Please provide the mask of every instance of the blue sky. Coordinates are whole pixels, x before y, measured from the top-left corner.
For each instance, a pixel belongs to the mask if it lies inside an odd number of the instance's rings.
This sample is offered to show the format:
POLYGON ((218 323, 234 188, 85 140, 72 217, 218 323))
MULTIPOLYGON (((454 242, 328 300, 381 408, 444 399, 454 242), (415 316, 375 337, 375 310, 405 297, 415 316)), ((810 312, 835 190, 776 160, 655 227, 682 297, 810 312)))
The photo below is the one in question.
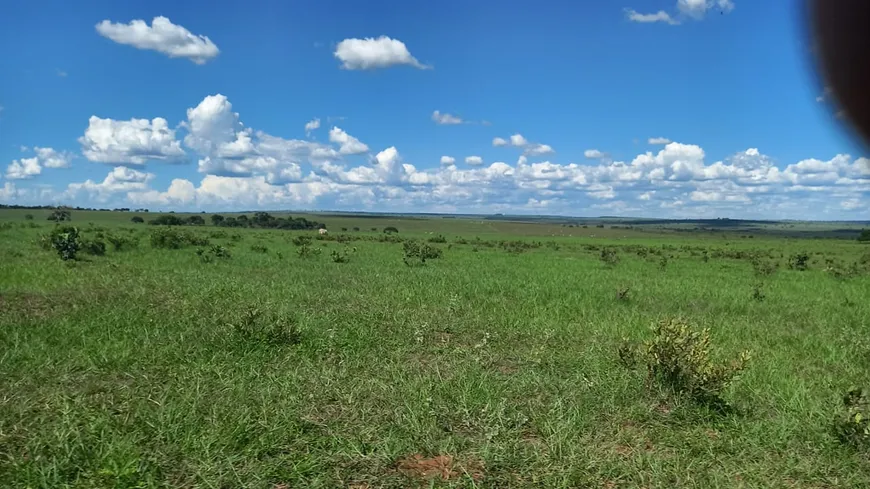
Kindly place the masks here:
POLYGON ((810 50, 798 12, 787 2, 732 0, 621 0, 617 2, 266 2, 21 2, 5 6, 0 21, 0 42, 7 47, 0 61, 0 203, 62 203, 86 206, 188 210, 315 209, 390 211, 498 212, 535 214, 846 219, 866 219, 870 176, 863 150, 848 137, 836 108, 813 73, 810 50), (316 119, 320 127, 307 132, 305 124, 316 119))

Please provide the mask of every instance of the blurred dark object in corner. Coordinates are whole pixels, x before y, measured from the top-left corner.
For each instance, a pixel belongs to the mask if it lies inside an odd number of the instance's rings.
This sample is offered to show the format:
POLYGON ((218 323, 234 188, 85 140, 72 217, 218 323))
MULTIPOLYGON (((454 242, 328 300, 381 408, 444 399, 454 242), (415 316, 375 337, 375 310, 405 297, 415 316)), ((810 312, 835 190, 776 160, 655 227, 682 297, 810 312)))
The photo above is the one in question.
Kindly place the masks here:
POLYGON ((870 143, 870 0, 809 0, 809 13, 816 45, 820 70, 825 84, 831 88, 834 96, 845 113, 846 118, 860 134, 865 144, 870 143))

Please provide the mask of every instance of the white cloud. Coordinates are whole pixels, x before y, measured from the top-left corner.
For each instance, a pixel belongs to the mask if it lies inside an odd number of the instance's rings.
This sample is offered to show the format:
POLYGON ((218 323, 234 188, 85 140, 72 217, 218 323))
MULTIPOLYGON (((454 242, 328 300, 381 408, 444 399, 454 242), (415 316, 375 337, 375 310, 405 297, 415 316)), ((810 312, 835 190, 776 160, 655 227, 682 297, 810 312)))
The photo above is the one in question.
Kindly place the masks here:
POLYGON ((154 174, 143 172, 125 167, 115 167, 107 175, 102 182, 95 182, 89 179, 81 183, 70 183, 67 187, 66 195, 72 197, 82 193, 89 195, 91 198, 99 202, 106 202, 115 194, 120 192, 141 191, 147 190, 149 182, 154 178, 154 174))
POLYGON ((41 165, 47 168, 66 168, 70 167, 73 156, 71 153, 63 151, 59 152, 52 148, 44 147, 34 147, 33 149, 36 153, 41 165))
POLYGON ((377 38, 366 38, 362 39, 350 38, 339 42, 334 53, 335 57, 342 62, 342 68, 349 70, 364 70, 385 68, 397 65, 408 65, 420 69, 428 69, 432 67, 423 64, 413 57, 403 42, 386 36, 381 36, 377 38))
POLYGON ((492 142, 493 147, 499 147, 508 145, 508 141, 500 137, 495 137, 492 142))
POLYGON ((679 22, 674 19, 666 12, 662 10, 655 13, 646 14, 642 14, 632 9, 625 9, 626 16, 630 21, 640 23, 650 23, 661 22, 673 25, 679 24, 679 22))
POLYGON ((653 145, 665 145, 671 143, 671 140, 667 138, 661 137, 652 137, 648 139, 648 144, 653 145))
POLYGON ((144 20, 132 20, 129 24, 113 23, 106 19, 96 25, 96 29, 99 34, 117 43, 131 46, 141 49, 158 51, 172 58, 184 57, 198 64, 203 64, 219 54, 219 49, 207 36, 195 35, 182 26, 173 24, 167 17, 159 16, 153 19, 150 27, 144 20))
POLYGON ((481 157, 479 156, 469 156, 465 158, 465 163, 469 165, 476 166, 482 165, 483 161, 481 157))
POLYGON ((348 134, 337 126, 334 126, 329 132, 329 141, 340 145, 339 153, 346 155, 359 154, 368 152, 369 150, 368 146, 361 142, 356 138, 348 134))
POLYGON ((527 156, 537 156, 554 153, 555 151, 550 145, 530 142, 522 135, 518 133, 512 135, 507 139, 499 137, 495 137, 492 142, 493 146, 497 147, 506 146, 510 146, 523 149, 523 154, 527 156))
POLYGON ((596 149, 590 149, 583 152, 586 159, 599 159, 605 156, 604 153, 596 149))
POLYGON ((24 158, 12 161, 7 168, 6 174, 6 178, 11 180, 18 179, 27 179, 41 174, 42 169, 36 156, 31 158, 24 158))
POLYGON ((708 11, 714 9, 718 9, 721 14, 730 13, 735 7, 732 0, 677 0, 676 5, 677 17, 663 10, 652 13, 645 14, 629 8, 623 9, 628 20, 638 23, 665 23, 671 25, 679 25, 685 19, 702 20, 708 11))
POLYGON ((518 147, 524 146, 528 144, 528 141, 520 134, 515 134, 509 137, 510 145, 518 147))
POLYGON ((307 136, 311 136, 309 135, 315 130, 319 129, 320 127, 320 120, 319 118, 315 118, 305 124, 305 131, 307 136))
POLYGON ((447 166, 454 165, 455 161, 455 158, 450 156, 442 156, 440 160, 440 164, 443 166, 447 166))
POLYGON ((59 69, 55 71, 58 77, 64 78, 68 76, 68 74, 66 71, 60 70, 59 69))
POLYGON ((442 113, 436 109, 432 115, 432 119, 436 124, 443 125, 453 125, 462 124, 463 120, 459 117, 446 113, 442 113))
POLYGON ((85 134, 78 139, 85 157, 92 162, 143 165, 150 160, 157 160, 171 162, 184 158, 185 153, 180 146, 180 142, 175 139, 175 131, 170 129, 165 119, 157 117, 150 121, 146 119, 132 119, 128 121, 122 121, 91 116, 85 134))

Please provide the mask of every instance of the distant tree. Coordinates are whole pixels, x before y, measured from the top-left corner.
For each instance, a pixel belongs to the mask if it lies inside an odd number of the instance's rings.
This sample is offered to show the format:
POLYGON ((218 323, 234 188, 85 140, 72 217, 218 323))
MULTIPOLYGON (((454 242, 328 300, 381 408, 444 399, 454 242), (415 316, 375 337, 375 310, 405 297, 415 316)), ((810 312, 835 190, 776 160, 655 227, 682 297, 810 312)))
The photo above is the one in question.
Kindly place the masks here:
POLYGON ((864 229, 860 234, 857 240, 861 242, 870 242, 870 229, 864 229))
POLYGON ((247 227, 249 224, 249 220, 247 216, 243 214, 236 218, 236 220, 239 224, 239 225, 243 227, 247 227))
POLYGON ((204 225, 205 221, 202 216, 198 215, 193 215, 188 217, 186 221, 190 225, 204 225))
POLYGON ((378 228, 377 227, 373 227, 372 226, 371 231, 376 232, 378 231, 378 228))
POLYGON ((48 220, 57 222, 66 221, 71 221, 71 214, 68 210, 64 209, 59 209, 54 211, 48 216, 48 220))
POLYGON ((24 216, 25 220, 33 220, 34 218, 35 217, 31 214, 27 214, 24 216))
POLYGON ((342 226, 341 231, 345 232, 349 229, 345 227, 343 227, 342 226))
POLYGON ((397 233, 399 232, 397 228, 392 226, 387 226, 389 227, 385 227, 383 231, 384 233, 389 234, 397 233))
POLYGON ((223 224, 225 219, 223 215, 217 214, 213 214, 210 218, 213 226, 219 226, 223 224))
POLYGON ((139 216, 134 216, 131 218, 131 222, 136 223, 143 223, 145 222, 144 218, 143 218, 139 216))
POLYGON ((353 229, 352 227, 353 231, 360 231, 360 228, 358 227, 353 227, 353 229))
POLYGON ((185 220, 177 216, 170 214, 165 214, 157 217, 149 221, 149 224, 154 225, 173 225, 177 226, 186 224, 185 220))

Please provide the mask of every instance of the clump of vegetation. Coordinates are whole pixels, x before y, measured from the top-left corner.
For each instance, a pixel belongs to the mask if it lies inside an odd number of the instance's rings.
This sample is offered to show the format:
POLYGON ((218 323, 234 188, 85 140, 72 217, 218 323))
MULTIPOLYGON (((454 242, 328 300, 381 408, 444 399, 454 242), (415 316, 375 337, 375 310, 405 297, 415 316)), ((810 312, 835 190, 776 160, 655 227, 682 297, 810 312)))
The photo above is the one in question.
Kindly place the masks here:
POLYGON ((857 239, 857 241, 862 242, 870 242, 870 229, 863 229, 857 239))
POLYGON ((70 226, 56 227, 50 234, 42 238, 43 246, 55 250, 63 261, 74 260, 82 245, 78 228, 70 226))
POLYGON ((659 269, 662 271, 666 271, 669 262, 668 257, 667 255, 662 255, 660 258, 658 265, 659 265, 659 269))
POLYGON ((428 242, 442 244, 447 243, 447 238, 442 235, 439 234, 438 236, 435 236, 428 239, 428 242))
POLYGON ((864 389, 852 389, 844 397, 841 411, 834 423, 834 431, 841 443, 856 448, 870 448, 870 399, 864 389))
POLYGON ((336 250, 333 250, 330 255, 331 258, 334 263, 349 263, 351 254, 356 253, 356 248, 345 248, 340 251, 336 250))
POLYGON ((623 302, 627 302, 629 300, 630 286, 621 287, 617 289, 616 296, 617 301, 623 302))
POLYGON ((134 216, 131 218, 131 222, 134 223, 138 224, 143 223, 145 222, 144 218, 143 218, 139 216, 134 216))
POLYGON ((67 221, 71 221, 71 214, 69 210, 63 209, 56 209, 48 216, 47 220, 57 222, 67 221))
POLYGON ((403 260, 406 265, 411 266, 418 266, 425 265, 426 260, 441 258, 443 251, 439 248, 425 243, 421 243, 415 240, 410 240, 403 243, 403 260))
POLYGON ((810 257, 807 253, 798 253, 791 255, 788 261, 788 267, 793 270, 804 271, 808 269, 808 265, 810 257))
POLYGON ((301 235, 293 237, 291 241, 293 245, 298 246, 303 246, 310 245, 312 241, 312 237, 305 235, 301 235))
POLYGON ((308 244, 302 244, 297 250, 297 254, 302 258, 306 258, 319 255, 322 249, 313 247, 308 244))
POLYGON ((773 275, 777 268, 777 263, 771 260, 765 259, 759 256, 752 256, 751 262, 755 275, 760 277, 773 275))
POLYGON ((81 243, 81 251, 87 254, 95 256, 101 256, 105 255, 106 249, 106 243, 98 239, 84 239, 81 243))
POLYGON ((184 233, 171 228, 161 228, 152 232, 150 236, 150 242, 152 247, 166 249, 179 249, 189 243, 184 233))
POLYGON ((25 214, 24 219, 30 221, 32 221, 34 218, 35 217, 31 214, 25 214))
POLYGON ((399 232, 397 228, 393 226, 388 226, 384 228, 383 231, 386 234, 394 234, 399 232))
POLYGON ((112 245, 114 251, 121 251, 136 248, 139 242, 137 237, 131 236, 126 236, 111 234, 106 236, 106 240, 112 245))
POLYGON ((259 253, 266 253, 268 252, 268 248, 266 246, 260 245, 252 245, 250 249, 254 252, 259 253))
POLYGON ((252 308, 244 312, 232 325, 233 330, 238 337, 249 342, 273 346, 296 345, 302 342, 302 333, 297 323, 294 319, 283 316, 278 316, 273 314, 265 315, 258 309, 252 308))
POLYGON ((653 327, 653 338, 640 347, 627 345, 622 346, 620 352, 620 361, 625 365, 641 363, 646 365, 649 379, 655 381, 680 395, 684 395, 701 404, 716 406, 723 406, 722 393, 746 367, 751 354, 747 351, 742 352, 737 359, 729 363, 716 362, 711 355, 710 334, 708 329, 697 331, 686 321, 680 318, 673 318, 660 321, 653 327))
POLYGON ((599 258, 606 266, 611 267, 615 266, 619 261, 618 255, 615 250, 609 247, 605 247, 601 249, 599 258))
POLYGON ((228 259, 232 257, 229 251, 226 247, 218 245, 212 245, 208 250, 202 248, 197 250, 196 253, 200 258, 203 263, 211 263, 214 258, 228 259))
POLYGON ((753 300, 761 302, 766 298, 766 296, 763 290, 763 283, 759 282, 753 286, 751 297, 753 300))

